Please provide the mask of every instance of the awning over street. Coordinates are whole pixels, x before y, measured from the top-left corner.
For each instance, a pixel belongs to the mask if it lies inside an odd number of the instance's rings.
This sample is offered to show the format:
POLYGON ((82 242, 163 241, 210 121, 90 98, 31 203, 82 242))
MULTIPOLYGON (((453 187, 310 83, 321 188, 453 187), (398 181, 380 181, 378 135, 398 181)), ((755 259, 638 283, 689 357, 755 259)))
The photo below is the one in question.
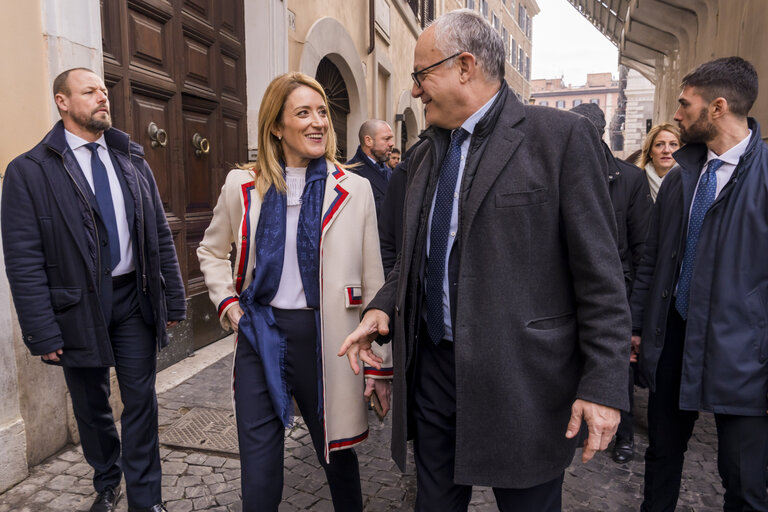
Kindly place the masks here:
POLYGON ((716 22, 717 0, 567 0, 601 32, 619 48, 620 62, 639 71, 654 83, 657 81, 657 72, 673 61, 684 63, 692 62, 699 33, 707 33, 708 26, 714 32, 716 22))

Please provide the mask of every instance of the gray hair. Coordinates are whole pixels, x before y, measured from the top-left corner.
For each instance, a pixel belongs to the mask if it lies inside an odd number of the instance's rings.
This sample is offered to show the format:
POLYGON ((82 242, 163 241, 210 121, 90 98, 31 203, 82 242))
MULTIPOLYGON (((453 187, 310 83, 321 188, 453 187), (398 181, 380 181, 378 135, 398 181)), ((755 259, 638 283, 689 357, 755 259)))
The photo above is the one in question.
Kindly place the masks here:
POLYGON ((447 13, 441 16, 432 23, 435 33, 435 46, 446 56, 462 52, 471 53, 475 58, 479 67, 488 81, 498 80, 503 81, 505 73, 505 48, 501 37, 483 17, 469 9, 459 9, 447 13))

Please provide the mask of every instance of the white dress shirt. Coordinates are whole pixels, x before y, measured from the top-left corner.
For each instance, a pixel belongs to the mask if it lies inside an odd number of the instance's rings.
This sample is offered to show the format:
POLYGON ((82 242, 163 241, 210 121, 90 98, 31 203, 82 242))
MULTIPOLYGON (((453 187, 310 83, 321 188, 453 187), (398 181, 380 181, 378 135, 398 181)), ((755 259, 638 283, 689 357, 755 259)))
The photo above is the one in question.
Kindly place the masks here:
MULTIPOLYGON (((114 210, 120 245, 120 262, 112 271, 112 275, 116 276, 128 273, 135 270, 131 236, 131 230, 128 223, 123 192, 106 145, 105 139, 103 135, 95 142, 99 144, 97 152, 100 159, 106 168, 114 210)), ((89 142, 65 130, 65 138, 90 186, 91 191, 95 193, 91 160, 92 152, 86 146, 89 142)))
MULTIPOLYGON (((717 182, 716 193, 716 199, 730 179, 738 163, 740 158, 746 150, 753 131, 749 130, 747 137, 718 157, 711 149, 708 149, 707 155, 707 159, 700 171, 699 180, 693 197, 695 197, 695 193, 698 188, 701 178, 706 170, 711 160, 718 159, 724 163, 715 172, 717 182)), ((689 212, 689 219, 693 205, 692 203, 689 212)))
MULTIPOLYGON (((461 155, 453 202, 447 247, 445 255, 445 270, 443 278, 443 313, 445 325, 443 338, 447 340, 453 340, 453 335, 451 322, 450 305, 448 262, 458 229, 458 220, 459 198, 463 174, 473 132, 476 125, 488 111, 499 94, 498 91, 491 99, 467 119, 460 127, 469 133, 461 145, 461 155)), ((427 257, 429 257, 432 219, 437 191, 435 190, 428 220, 427 243, 427 257)))

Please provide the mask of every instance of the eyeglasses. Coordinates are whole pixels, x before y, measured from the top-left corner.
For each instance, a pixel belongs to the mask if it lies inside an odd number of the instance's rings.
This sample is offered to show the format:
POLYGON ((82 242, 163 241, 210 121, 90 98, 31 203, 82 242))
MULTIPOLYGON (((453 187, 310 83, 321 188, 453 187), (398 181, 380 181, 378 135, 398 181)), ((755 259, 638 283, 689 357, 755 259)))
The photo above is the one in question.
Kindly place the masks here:
POLYGON ((434 68, 444 63, 449 60, 454 58, 458 56, 464 52, 459 52, 440 61, 435 63, 415 72, 411 73, 412 78, 418 88, 421 88, 421 84, 419 76, 423 74, 430 69, 434 68))

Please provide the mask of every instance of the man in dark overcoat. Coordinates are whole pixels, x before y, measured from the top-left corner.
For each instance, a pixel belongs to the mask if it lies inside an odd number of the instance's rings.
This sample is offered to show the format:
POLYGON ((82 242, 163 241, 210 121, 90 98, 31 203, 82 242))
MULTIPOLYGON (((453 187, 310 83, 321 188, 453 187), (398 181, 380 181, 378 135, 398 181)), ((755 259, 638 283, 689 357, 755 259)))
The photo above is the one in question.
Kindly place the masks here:
MULTIPOLYGON (((637 269, 641 259, 653 205, 645 172, 633 164, 616 159, 605 141, 601 140, 601 147, 608 166, 608 178, 609 193, 618 231, 618 248, 624 274, 627 297, 631 292, 637 269)), ((632 363, 629 367, 628 387, 629 409, 621 412, 621 418, 612 452, 612 459, 618 463, 625 463, 634 459, 634 418, 632 410, 634 403, 634 369, 636 365, 632 363)), ((606 124, 604 114, 598 105, 593 103, 583 103, 570 110, 589 119, 597 129, 602 139, 606 124)))
POLYGON ((121 494, 120 481, 125 476, 129 511, 163 512, 155 379, 157 350, 168 344, 167 328, 186 318, 185 294, 173 241, 153 175, 143 156, 143 149, 122 132, 112 128, 107 90, 102 79, 87 68, 74 68, 63 73, 54 80, 53 91, 61 119, 37 146, 13 160, 6 170, 3 187, 1 220, 6 270, 24 341, 32 355, 41 356, 44 362, 62 366, 72 403, 85 459, 92 466, 96 496, 91 512, 113 511, 121 494), (109 367, 115 367, 124 409, 121 417, 122 439, 118 437, 109 401, 109 367))
POLYGON ((747 115, 758 95, 758 75, 751 64, 737 56, 706 62, 684 77, 675 115, 685 146, 673 154, 678 166, 669 171, 659 191, 645 250, 632 294, 633 346, 639 348, 640 369, 650 388, 648 407, 649 445, 645 455, 644 512, 674 511, 678 496, 687 444, 700 410, 714 413, 718 439, 718 469, 724 488, 725 511, 768 511, 768 396, 768 265, 764 264, 768 248, 768 148, 762 140, 759 124, 747 115))
POLYGON ((367 179, 370 183, 373 194, 377 216, 380 214, 383 201, 392 170, 387 164, 394 145, 394 136, 390 126, 385 121, 376 119, 369 119, 362 124, 358 133, 360 143, 353 158, 345 163, 351 166, 351 171, 367 179))
POLYGON ((563 473, 573 458, 580 424, 586 419, 590 434, 581 458, 585 461, 608 446, 627 402, 626 384, 629 353, 630 320, 606 179, 607 171, 595 128, 583 117, 549 108, 521 104, 504 81, 505 49, 499 34, 481 17, 466 9, 446 13, 420 35, 415 50, 412 94, 424 103, 428 125, 423 142, 409 160, 402 253, 381 290, 370 304, 359 327, 346 339, 340 354, 347 353, 353 370, 359 371, 358 359, 378 365, 369 348, 375 337, 389 332, 390 318, 394 323, 393 458, 403 469, 407 438, 413 438, 417 477, 416 511, 467 511, 473 485, 492 486, 501 510, 559 511, 563 473))

